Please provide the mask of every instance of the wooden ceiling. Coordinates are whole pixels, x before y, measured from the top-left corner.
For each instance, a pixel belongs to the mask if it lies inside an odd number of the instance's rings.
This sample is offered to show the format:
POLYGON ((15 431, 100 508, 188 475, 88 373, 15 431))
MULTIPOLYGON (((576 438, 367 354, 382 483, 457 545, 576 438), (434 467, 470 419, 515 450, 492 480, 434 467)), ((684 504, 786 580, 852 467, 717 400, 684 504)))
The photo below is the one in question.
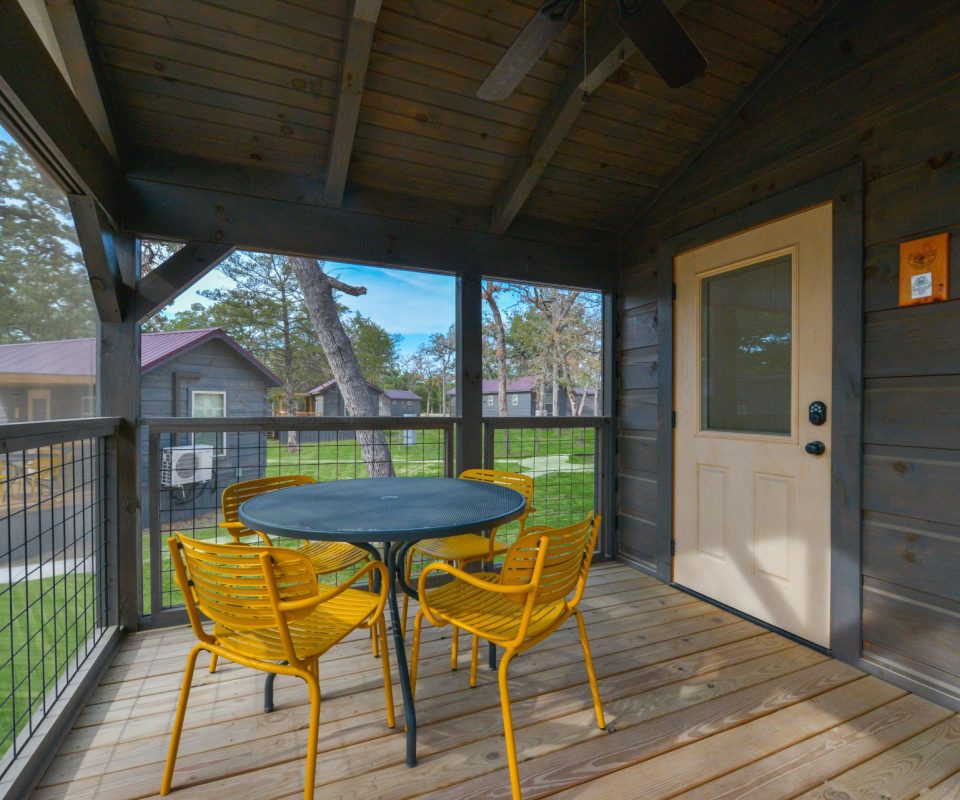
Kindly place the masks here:
MULTIPOLYGON (((493 210, 509 200, 521 215, 618 232, 710 134, 753 82, 774 64, 793 32, 819 9, 817 0, 696 0, 670 3, 711 64, 706 75, 681 90, 670 90, 639 54, 632 55, 602 82, 544 158, 531 169, 531 143, 541 134, 555 97, 582 68, 583 17, 578 15, 509 99, 494 103, 478 100, 476 89, 540 4, 534 0, 384 0, 383 4, 363 0, 150 0, 84 0, 93 38, 93 58, 102 65, 108 111, 123 161, 160 151, 324 181, 327 175, 347 38, 355 9, 374 7, 373 39, 352 142, 345 151, 346 189, 371 189, 493 210)), ((607 0, 587 0, 586 28, 597 29, 608 16, 607 0)), ((352 66, 367 61, 360 38, 360 61, 349 55, 352 66)), ((588 50, 588 62, 607 55, 588 50)), ((515 211, 501 219, 509 227, 515 211)))

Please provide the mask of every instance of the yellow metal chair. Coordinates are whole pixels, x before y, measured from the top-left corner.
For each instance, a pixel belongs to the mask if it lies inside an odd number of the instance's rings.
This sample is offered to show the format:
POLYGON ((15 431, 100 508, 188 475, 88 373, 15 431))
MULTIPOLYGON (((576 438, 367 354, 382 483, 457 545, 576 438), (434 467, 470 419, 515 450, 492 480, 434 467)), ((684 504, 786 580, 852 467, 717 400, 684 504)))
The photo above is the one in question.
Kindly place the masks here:
MULTIPOLYGON (((247 528, 238 518, 239 506, 247 500, 267 492, 316 482, 314 478, 304 475, 284 475, 255 479, 234 484, 224 489, 221 501, 223 520, 219 525, 228 531, 236 543, 240 544, 243 537, 258 536, 269 547, 273 543, 267 534, 247 528)), ((368 552, 349 543, 339 542, 307 541, 298 550, 309 558, 317 575, 335 573, 372 558, 368 552)))
MULTIPOLYGON (((226 487, 222 493, 221 504, 223 519, 218 526, 227 530, 236 544, 243 544, 242 539, 256 535, 268 546, 273 546, 272 541, 266 533, 247 528, 238 518, 239 506, 247 500, 267 492, 316 482, 314 478, 304 475, 283 475, 245 481, 226 487)), ((332 574, 348 568, 372 557, 368 552, 351 544, 342 542, 304 541, 298 550, 310 559, 316 575, 332 574)), ((209 670, 214 674, 217 664, 217 656, 211 659, 209 670)), ((378 644, 375 636, 372 636, 374 654, 378 655, 378 644)))
POLYGON ((421 573, 419 581, 421 608, 415 619, 411 671, 411 681, 415 693, 422 623, 424 618, 437 627, 449 624, 473 634, 470 685, 476 686, 478 646, 481 638, 505 648, 505 653, 499 665, 498 677, 513 800, 521 798, 515 742, 508 692, 507 671, 513 657, 544 640, 572 616, 576 618, 598 725, 603 730, 605 723, 584 621, 577 607, 583 595, 601 520, 592 515, 581 522, 563 528, 529 534, 517 540, 507 551, 501 573, 468 573, 441 562, 430 564, 421 573), (426 589, 430 573, 446 573, 454 577, 453 581, 434 589, 426 589))
POLYGON ((311 561, 301 552, 284 548, 225 545, 191 539, 178 534, 168 540, 177 582, 183 594, 191 625, 198 640, 188 655, 160 793, 169 794, 194 669, 201 650, 258 670, 303 678, 308 687, 311 705, 304 796, 305 800, 312 800, 314 793, 320 702, 318 657, 358 627, 375 629, 380 641, 388 727, 396 726, 383 609, 387 599, 388 574, 382 561, 371 561, 345 583, 321 594, 311 561), (372 579, 374 572, 380 575, 380 591, 376 593, 351 588, 361 577, 372 579), (201 613, 216 622, 212 635, 201 625, 201 613))
MULTIPOLYGON (((497 529, 493 528, 488 535, 469 533, 449 537, 422 540, 409 550, 405 564, 405 574, 408 585, 411 579, 413 557, 418 553, 430 559, 452 563, 457 569, 462 569, 466 564, 477 561, 490 561, 508 551, 508 545, 497 539, 497 529)), ((526 499, 526 508, 518 519, 519 525, 518 539, 526 534, 525 524, 529 514, 535 510, 533 506, 534 480, 525 474, 489 469, 467 469, 460 474, 460 479, 491 483, 513 489, 521 493, 526 499)), ((452 642, 451 669, 457 669, 458 651, 458 637, 455 629, 452 642)), ((402 630, 406 634, 409 602, 409 596, 405 594, 403 599, 402 630)))

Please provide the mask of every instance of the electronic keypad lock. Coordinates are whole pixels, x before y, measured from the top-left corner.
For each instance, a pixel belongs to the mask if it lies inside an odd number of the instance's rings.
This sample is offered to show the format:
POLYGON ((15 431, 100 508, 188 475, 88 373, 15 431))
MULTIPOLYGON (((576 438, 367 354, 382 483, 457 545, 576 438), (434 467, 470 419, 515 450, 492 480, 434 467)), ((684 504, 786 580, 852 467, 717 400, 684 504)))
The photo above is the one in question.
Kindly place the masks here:
POLYGON ((825 424, 827 417, 827 409, 826 404, 821 401, 815 401, 810 404, 808 408, 808 419, 811 424, 817 426, 821 426, 825 424))

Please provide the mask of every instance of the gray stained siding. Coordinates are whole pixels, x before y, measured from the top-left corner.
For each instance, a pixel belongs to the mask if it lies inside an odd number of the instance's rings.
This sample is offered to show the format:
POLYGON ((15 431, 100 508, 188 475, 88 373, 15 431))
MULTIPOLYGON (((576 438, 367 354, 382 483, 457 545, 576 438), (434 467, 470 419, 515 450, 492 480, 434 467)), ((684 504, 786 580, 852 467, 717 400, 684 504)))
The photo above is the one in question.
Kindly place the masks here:
POLYGON ((657 477, 657 287, 655 249, 658 242, 861 159, 865 166, 865 306, 863 494, 863 658, 877 668, 916 679, 956 706, 960 693, 960 471, 960 48, 957 44, 960 16, 955 3, 853 2, 846 0, 752 100, 625 242, 620 305, 620 376, 619 545, 622 554, 652 570, 656 567, 657 477), (941 231, 951 232, 951 302, 898 309, 898 244, 903 241, 941 231))
MULTIPOLYGON (((507 417, 525 417, 534 416, 536 409, 533 392, 519 392, 513 393, 507 392, 507 417), (517 406, 513 405, 512 397, 518 397, 517 406)), ((483 397, 483 417, 499 417, 498 393, 485 393, 483 397)))
MULTIPOLYGON (((189 416, 193 413, 190 404, 191 392, 195 390, 226 391, 226 416, 267 416, 271 414, 266 392, 269 386, 264 376, 225 343, 213 339, 141 376, 141 416, 189 416), (178 385, 174 409, 174 382, 178 385)), ((226 434, 226 455, 215 457, 215 483, 202 491, 199 497, 179 507, 170 503, 171 493, 162 492, 161 518, 174 520, 217 508, 219 492, 231 483, 260 477, 264 470, 266 435, 262 433, 226 434)), ((141 440, 141 475, 142 519, 145 526, 149 523, 148 429, 144 428, 141 440)), ((181 436, 174 442, 168 434, 161 437, 161 446, 188 445, 191 437, 181 436)))

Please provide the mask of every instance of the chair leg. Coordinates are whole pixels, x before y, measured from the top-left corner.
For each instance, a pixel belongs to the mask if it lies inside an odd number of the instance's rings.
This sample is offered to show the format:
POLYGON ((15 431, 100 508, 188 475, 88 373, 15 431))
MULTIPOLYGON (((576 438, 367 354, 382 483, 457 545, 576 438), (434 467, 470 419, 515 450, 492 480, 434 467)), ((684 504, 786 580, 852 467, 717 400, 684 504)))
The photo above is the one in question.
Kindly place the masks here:
POLYGON ((387 722, 389 728, 395 728, 396 722, 392 688, 392 677, 390 669, 385 617, 382 614, 379 620, 374 627, 378 635, 380 648, 382 655, 381 659, 384 683, 386 708, 387 722))
POLYGON ((198 656, 202 648, 202 644, 196 644, 189 653, 185 667, 170 744, 160 791, 161 796, 169 793, 171 787, 173 774, 188 700, 193 676, 198 656))
POLYGON ((479 649, 479 636, 473 633, 472 640, 470 676, 470 687, 475 689, 477 682, 478 653, 479 649))
MULTIPOLYGON (((452 628, 451 655, 450 660, 450 669, 455 672, 458 668, 459 644, 459 629, 455 624, 452 628)), ((462 562, 454 562, 453 566, 458 569, 462 569, 462 562)))
MULTIPOLYGON (((410 600, 410 596, 404 591, 403 598, 401 621, 401 634, 405 637, 408 624, 408 612, 410 600)), ((404 565, 404 581, 409 586, 412 579, 412 571, 413 549, 411 548, 407 553, 404 565)))
POLYGON ((518 765, 509 696, 507 672, 509 664, 515 654, 514 650, 507 650, 500 662, 498 673, 498 679, 503 720, 512 796, 513 800, 521 800, 518 765))
POLYGON ((302 676, 308 685, 310 701, 310 720, 308 736, 308 745, 304 791, 304 800, 313 800, 316 775, 316 764, 318 745, 319 719, 321 698, 318 678, 315 672, 305 672, 302 676))
POLYGON ((576 618, 579 630, 581 644, 583 649, 586 668, 593 700, 598 727, 605 730, 605 721, 602 709, 598 685, 588 641, 585 623, 579 610, 575 610, 574 615, 576 618))
POLYGON ((214 653, 215 654, 211 654, 211 658, 209 666, 209 674, 215 674, 218 663, 218 655, 214 653))
POLYGON ((379 640, 376 626, 371 626, 371 634, 372 650, 374 658, 379 658, 380 655, 379 640))
POLYGON ((411 692, 415 699, 416 694, 418 665, 421 633, 424 614, 419 610, 415 618, 410 673, 411 692))

